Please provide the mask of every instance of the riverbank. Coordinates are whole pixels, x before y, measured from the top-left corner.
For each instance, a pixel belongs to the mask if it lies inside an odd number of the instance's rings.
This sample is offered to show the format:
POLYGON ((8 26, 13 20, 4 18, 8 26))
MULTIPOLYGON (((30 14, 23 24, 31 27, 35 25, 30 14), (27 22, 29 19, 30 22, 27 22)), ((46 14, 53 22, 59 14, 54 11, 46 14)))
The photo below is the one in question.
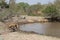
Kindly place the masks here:
POLYGON ((39 22, 48 22, 47 18, 46 20, 45 17, 35 16, 26 16, 22 15, 18 17, 18 16, 11 17, 13 18, 11 19, 3 20, 6 22, 17 22, 24 23, 28 23, 39 22))
MULTIPOLYGON (((41 35, 31 32, 33 33, 29 32, 21 32, 23 31, 15 32, 7 32, 9 31, 5 28, 7 27, 3 25, 5 24, 1 23, 0 24, 2 28, 2 30, 0 30, 1 31, 3 31, 1 33, 3 34, 1 35, 0 36, 2 36, 3 40, 60 40, 60 38, 49 36, 41 35), (3 30, 3 28, 4 28, 4 29, 3 30)), ((57 31, 56 31, 52 31, 50 27, 49 29, 53 32, 48 31, 49 32, 51 33, 54 32, 53 34, 55 34, 55 32, 57 33, 57 31)), ((52 25, 54 24, 55 25, 53 22, 52 25)), ((55 29, 55 26, 54 27, 55 29)), ((58 29, 58 28, 57 27, 57 29, 58 29)))
POLYGON ((4 40, 60 40, 60 38, 59 38, 48 36, 41 35, 35 34, 31 33, 33 34, 29 33, 19 32, 11 32, 13 33, 4 34, 6 35, 1 35, 3 39, 4 40))
MULTIPOLYGON (((18 22, 26 22, 30 23, 35 22, 48 22, 47 18, 46 20, 45 17, 35 16, 21 16, 19 17, 18 18, 18 22)), ((13 19, 14 19, 14 18, 13 17, 13 19)))

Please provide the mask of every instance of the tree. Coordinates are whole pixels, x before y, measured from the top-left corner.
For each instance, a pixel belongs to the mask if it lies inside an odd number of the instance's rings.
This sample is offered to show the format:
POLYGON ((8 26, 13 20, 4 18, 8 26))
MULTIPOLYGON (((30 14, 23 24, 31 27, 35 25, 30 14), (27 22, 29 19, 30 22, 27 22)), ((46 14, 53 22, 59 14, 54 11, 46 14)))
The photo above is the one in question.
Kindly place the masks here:
POLYGON ((41 15, 41 12, 40 14, 42 7, 43 6, 39 3, 35 4, 30 6, 30 10, 31 14, 36 15, 41 15))
POLYGON ((54 4, 56 7, 58 11, 58 12, 60 16, 60 0, 55 0, 54 4))
POLYGON ((15 9, 16 11, 15 0, 10 0, 9 3, 9 8, 10 12, 9 17, 10 17, 16 14, 15 9))
POLYGON ((1 0, 0 3, 1 8, 9 8, 9 5, 4 1, 6 0, 1 0))
POLYGON ((59 16, 59 15, 58 11, 54 5, 50 5, 48 6, 42 11, 44 14, 44 16, 49 17, 55 17, 59 16))
POLYGON ((20 2, 22 3, 18 3, 17 7, 17 11, 20 11, 20 13, 25 14, 27 14, 29 9, 27 8, 29 8, 29 4, 28 3, 20 2))
POLYGON ((16 9, 15 8, 15 0, 10 0, 9 3, 9 8, 12 10, 16 9))
POLYGON ((9 7, 9 5, 4 1, 6 0, 0 0, 0 21, 2 21, 7 15, 7 10, 9 7))

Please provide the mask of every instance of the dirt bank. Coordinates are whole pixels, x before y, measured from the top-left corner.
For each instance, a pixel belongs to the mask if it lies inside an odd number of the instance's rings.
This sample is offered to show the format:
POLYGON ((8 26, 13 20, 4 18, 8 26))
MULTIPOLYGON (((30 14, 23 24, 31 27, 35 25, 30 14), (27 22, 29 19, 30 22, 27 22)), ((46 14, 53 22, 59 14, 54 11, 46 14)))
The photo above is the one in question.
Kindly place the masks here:
POLYGON ((0 36, 2 36, 4 40, 60 40, 60 38, 53 37, 49 36, 40 35, 31 33, 27 33, 19 32, 14 32, 12 33, 5 34, 0 36))

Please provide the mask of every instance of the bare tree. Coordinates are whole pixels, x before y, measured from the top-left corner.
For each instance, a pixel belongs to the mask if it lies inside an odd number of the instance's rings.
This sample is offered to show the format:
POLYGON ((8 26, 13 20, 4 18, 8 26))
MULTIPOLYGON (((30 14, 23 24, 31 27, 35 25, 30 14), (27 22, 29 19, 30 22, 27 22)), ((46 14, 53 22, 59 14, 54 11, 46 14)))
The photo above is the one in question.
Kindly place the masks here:
POLYGON ((13 10, 15 7, 15 0, 10 0, 9 3, 10 10, 11 8, 13 10))
POLYGON ((15 14, 15 10, 14 12, 15 8, 15 0, 10 0, 9 3, 9 8, 10 12, 9 16, 11 16, 15 14))

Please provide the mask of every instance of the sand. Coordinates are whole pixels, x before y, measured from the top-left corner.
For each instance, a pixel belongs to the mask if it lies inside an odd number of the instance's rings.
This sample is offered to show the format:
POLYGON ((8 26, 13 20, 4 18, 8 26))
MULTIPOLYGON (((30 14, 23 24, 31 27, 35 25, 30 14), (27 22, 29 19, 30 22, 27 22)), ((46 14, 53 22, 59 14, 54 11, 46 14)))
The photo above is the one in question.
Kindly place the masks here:
POLYGON ((20 32, 11 32, 13 33, 9 33, 7 34, 1 35, 4 40, 60 40, 60 38, 53 37, 49 36, 40 35, 32 33, 28 33, 20 32))

